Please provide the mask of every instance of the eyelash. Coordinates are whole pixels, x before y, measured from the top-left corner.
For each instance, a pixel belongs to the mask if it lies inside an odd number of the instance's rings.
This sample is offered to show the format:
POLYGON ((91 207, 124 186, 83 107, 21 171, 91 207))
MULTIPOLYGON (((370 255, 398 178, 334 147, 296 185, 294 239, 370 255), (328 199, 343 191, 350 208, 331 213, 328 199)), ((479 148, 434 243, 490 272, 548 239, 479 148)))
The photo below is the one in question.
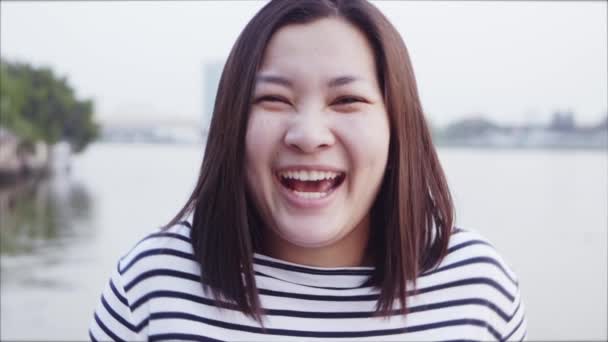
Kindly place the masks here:
POLYGON ((344 97, 340 97, 333 102, 333 104, 341 104, 348 105, 360 102, 365 103, 367 103, 367 101, 362 98, 354 96, 342 96, 344 97), (345 100, 349 102, 344 103, 345 100))
POLYGON ((289 104, 289 101, 283 98, 278 96, 269 95, 267 96, 263 96, 259 98, 255 101, 255 103, 264 102, 262 101, 277 102, 281 102, 289 104))
MULTIPOLYGON (((332 102, 332 105, 348 105, 360 102, 365 103, 369 103, 364 99, 359 97, 353 96, 344 96, 340 97, 332 102), (344 101, 348 101, 345 104, 344 101)), ((290 102, 284 98, 277 96, 270 95, 266 96, 263 96, 257 99, 254 103, 259 103, 264 101, 275 102, 280 102, 290 104, 290 102)))

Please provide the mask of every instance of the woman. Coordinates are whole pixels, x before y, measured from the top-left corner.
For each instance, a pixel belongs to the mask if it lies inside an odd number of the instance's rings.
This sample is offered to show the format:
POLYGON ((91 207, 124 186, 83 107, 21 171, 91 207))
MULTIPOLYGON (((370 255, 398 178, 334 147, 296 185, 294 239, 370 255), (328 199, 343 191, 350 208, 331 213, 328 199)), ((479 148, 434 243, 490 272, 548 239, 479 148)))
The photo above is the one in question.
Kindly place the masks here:
POLYGON ((398 32, 374 6, 362 0, 306 0, 302 1, 271 1, 251 20, 238 39, 228 59, 221 78, 199 180, 188 202, 169 225, 143 239, 120 261, 104 293, 89 332, 92 340, 289 340, 338 338, 384 340, 521 340, 526 334, 524 311, 515 277, 489 243, 473 232, 453 228, 453 212, 450 194, 424 119, 408 54, 398 32), (192 224, 184 221, 191 214, 192 224))

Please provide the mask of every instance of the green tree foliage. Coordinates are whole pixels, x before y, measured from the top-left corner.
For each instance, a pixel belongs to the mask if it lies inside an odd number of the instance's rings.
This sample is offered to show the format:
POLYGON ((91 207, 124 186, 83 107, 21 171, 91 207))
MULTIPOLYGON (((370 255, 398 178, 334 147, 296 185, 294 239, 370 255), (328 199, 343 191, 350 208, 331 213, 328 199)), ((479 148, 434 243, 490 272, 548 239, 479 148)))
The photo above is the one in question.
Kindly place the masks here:
POLYGON ((52 144, 62 140, 68 141, 75 152, 80 152, 99 135, 99 126, 93 122, 94 103, 90 100, 80 100, 75 97, 74 91, 65 78, 58 78, 49 68, 34 68, 28 64, 11 62, 0 60, 0 125, 9 129, 19 136, 27 143, 32 143, 39 140, 52 144))

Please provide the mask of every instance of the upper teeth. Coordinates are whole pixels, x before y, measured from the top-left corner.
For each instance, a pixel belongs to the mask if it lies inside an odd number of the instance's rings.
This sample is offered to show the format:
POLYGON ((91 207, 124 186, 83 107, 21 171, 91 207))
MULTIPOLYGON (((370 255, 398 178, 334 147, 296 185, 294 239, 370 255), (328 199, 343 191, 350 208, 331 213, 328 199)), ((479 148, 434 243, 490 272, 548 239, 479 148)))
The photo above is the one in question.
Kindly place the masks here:
POLYGON ((302 170, 300 171, 288 171, 280 172, 280 176, 284 178, 294 179, 298 180, 307 181, 316 181, 326 179, 334 179, 340 174, 336 172, 326 171, 314 171, 302 170))

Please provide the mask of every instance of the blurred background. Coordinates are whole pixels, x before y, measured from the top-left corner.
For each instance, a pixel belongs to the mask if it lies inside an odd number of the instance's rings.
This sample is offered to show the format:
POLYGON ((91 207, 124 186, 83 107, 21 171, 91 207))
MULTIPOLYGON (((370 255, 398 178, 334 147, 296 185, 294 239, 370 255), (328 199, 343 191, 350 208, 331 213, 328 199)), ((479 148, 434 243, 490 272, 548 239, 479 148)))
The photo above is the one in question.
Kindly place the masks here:
MULTIPOLYGON (((114 264, 141 237, 170 220, 192 191, 202 156, 215 91, 224 62, 240 31, 265 1, 253 1, 15 2, 0 2, 1 81, 0 91, 0 340, 84 340, 93 311, 114 264)), ((529 340, 607 340, 608 153, 607 2, 457 2, 374 2, 401 32, 412 58, 423 104, 455 199, 458 226, 478 231, 492 241, 519 277, 527 309, 529 340)))

